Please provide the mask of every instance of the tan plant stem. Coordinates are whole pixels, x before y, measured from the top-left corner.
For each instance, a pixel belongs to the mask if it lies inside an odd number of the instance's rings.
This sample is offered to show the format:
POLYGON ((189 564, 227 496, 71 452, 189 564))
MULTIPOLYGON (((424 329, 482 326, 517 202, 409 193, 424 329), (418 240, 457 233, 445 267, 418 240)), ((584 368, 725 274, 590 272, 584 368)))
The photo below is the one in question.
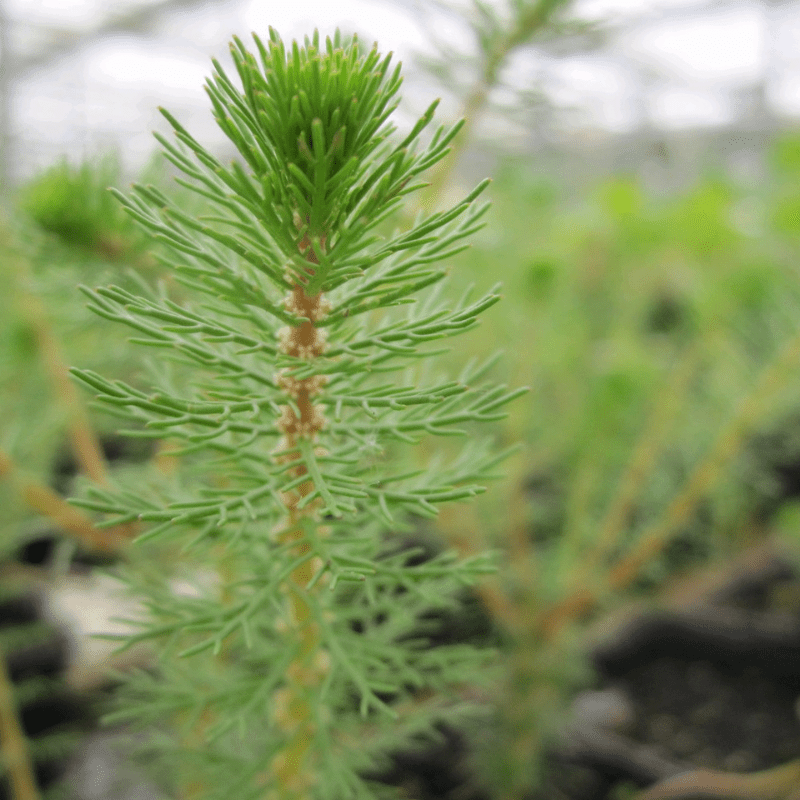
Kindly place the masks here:
POLYGON ((34 770, 25 735, 20 722, 11 681, 4 653, 0 652, 0 745, 3 763, 7 771, 11 787, 13 800, 39 800, 40 796, 34 774, 34 770))
POLYGON ((46 312, 40 300, 28 292, 21 300, 21 309, 34 331, 43 363, 50 376, 57 396, 66 412, 68 434, 73 452, 81 472, 99 485, 108 484, 105 459, 100 444, 90 423, 84 406, 70 378, 60 344, 48 324, 46 312))
POLYGON ((529 41, 550 22, 556 11, 571 0, 541 0, 521 12, 508 30, 502 32, 485 51, 481 73, 468 92, 459 115, 465 121, 461 132, 447 157, 441 161, 426 191, 423 204, 428 205, 443 192, 465 148, 469 143, 476 123, 485 110, 490 94, 500 81, 500 74, 514 50, 529 41))
POLYGON ((100 530, 95 527, 93 521, 78 509, 70 505, 58 494, 48 487, 21 475, 11 458, 0 449, 0 479, 5 479, 9 481, 17 494, 29 508, 45 517, 87 549, 108 554, 119 554, 129 539, 130 526, 100 530))
MULTIPOLYGON (((315 711, 309 698, 328 672, 325 657, 321 648, 320 633, 307 587, 319 567, 318 559, 309 557, 292 571, 287 588, 288 600, 287 614, 289 629, 285 633, 288 642, 296 647, 296 656, 287 670, 284 686, 275 694, 273 714, 275 724, 286 737, 285 747, 274 759, 271 768, 279 790, 280 800, 299 800, 310 797, 316 778, 310 747, 316 731, 315 711)), ((326 422, 315 400, 324 383, 318 378, 297 379, 283 371, 276 380, 291 401, 283 406, 278 426, 283 436, 275 452, 275 458, 283 463, 300 462, 299 446, 301 440, 313 441, 326 422)), ((297 282, 284 302, 287 311, 306 320, 298 326, 280 331, 280 349, 287 355, 306 360, 321 356, 325 349, 325 337, 316 324, 327 312, 328 305, 322 294, 307 296, 303 283, 297 282)), ((293 556, 302 558, 311 552, 309 529, 321 534, 317 506, 312 502, 300 508, 301 502, 314 490, 313 481, 306 481, 282 497, 287 511, 285 523, 278 534, 278 541, 292 545, 293 556)), ((308 473, 305 464, 299 463, 288 471, 291 476, 297 478, 308 473)), ((301 243, 300 249, 312 265, 317 263, 307 243, 301 243)))
MULTIPOLYGON (((785 379, 800 358, 800 334, 789 340, 783 350, 763 372, 752 390, 743 400, 727 424, 723 427, 710 451, 693 470, 686 484, 674 498, 661 518, 643 531, 632 548, 604 577, 606 589, 614 593, 622 592, 636 579, 642 568, 660 553, 675 531, 686 522, 699 503, 711 490, 725 467, 739 451, 743 439, 755 421, 761 417, 776 394, 785 384, 785 379)), ((598 593, 589 589, 579 589, 567 596, 564 600, 543 612, 539 618, 540 629, 547 638, 555 634, 565 623, 593 610, 601 602, 598 593)))
POLYGON ((51 379, 56 395, 66 411, 68 432, 73 452, 82 472, 98 484, 105 484, 107 480, 105 461, 100 445, 88 419, 84 405, 70 379, 59 341, 53 332, 43 303, 30 288, 30 271, 27 259, 6 241, 8 233, 3 229, 0 234, 6 247, 9 265, 13 272, 12 290, 15 296, 14 302, 21 316, 30 326, 35 336, 43 364, 51 379))

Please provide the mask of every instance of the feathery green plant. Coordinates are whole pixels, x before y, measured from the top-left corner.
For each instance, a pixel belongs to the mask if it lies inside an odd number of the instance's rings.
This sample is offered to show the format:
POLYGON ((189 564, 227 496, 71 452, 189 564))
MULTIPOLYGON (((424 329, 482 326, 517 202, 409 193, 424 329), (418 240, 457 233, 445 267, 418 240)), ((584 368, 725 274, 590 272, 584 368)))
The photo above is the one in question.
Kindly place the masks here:
POLYGON ((136 424, 130 433, 175 441, 184 469, 136 489, 92 488, 77 504, 107 515, 102 525, 142 524, 140 543, 149 542, 172 567, 153 561, 127 576, 135 590, 146 597, 147 615, 128 642, 157 641, 159 671, 131 678, 127 715, 164 728, 157 746, 182 797, 309 798, 373 797, 375 788, 362 777, 406 737, 424 735, 438 719, 466 710, 446 691, 473 676, 488 654, 468 645, 430 646, 430 613, 452 606, 457 591, 495 568, 489 552, 460 560, 451 552, 421 559, 389 533, 407 529, 410 518, 435 516, 438 504, 474 497, 501 458, 471 434, 472 423, 499 420, 505 405, 523 392, 483 382, 489 364, 468 367, 456 381, 437 374, 441 341, 475 327, 479 314, 499 300, 497 291, 449 305, 436 291, 448 270, 438 264, 465 248, 488 206, 476 203, 486 181, 456 205, 393 231, 387 226, 411 194, 425 186, 419 176, 444 157, 460 125, 438 128, 424 147, 419 137, 432 120, 436 102, 402 139, 388 120, 397 105, 401 69, 355 40, 308 38, 287 48, 273 29, 265 42, 254 36, 255 54, 236 38, 230 47, 241 89, 218 64, 206 87, 218 122, 243 159, 224 166, 165 110, 178 143, 156 136, 181 174, 177 182, 208 201, 208 216, 191 217, 153 187, 134 185, 131 197, 116 193, 129 214, 172 250, 165 287, 138 295, 116 286, 87 290, 94 312, 135 329, 136 341, 159 352, 153 389, 143 389, 84 370, 72 371, 110 409, 136 424), (425 437, 470 437, 459 455, 446 446, 423 468, 403 456, 401 447, 425 437), (167 294, 170 278, 190 288, 196 300, 177 302, 167 294), (176 591, 175 581, 189 581, 191 590, 176 591))

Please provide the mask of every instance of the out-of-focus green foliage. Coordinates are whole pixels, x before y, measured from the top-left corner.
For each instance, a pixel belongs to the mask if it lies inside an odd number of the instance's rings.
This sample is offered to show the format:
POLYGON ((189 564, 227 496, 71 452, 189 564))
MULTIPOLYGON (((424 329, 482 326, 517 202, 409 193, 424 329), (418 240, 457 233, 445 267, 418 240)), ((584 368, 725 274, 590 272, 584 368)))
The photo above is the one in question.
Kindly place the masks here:
MULTIPOLYGON (((482 340, 471 344, 483 350, 511 346, 520 376, 534 387, 525 423, 537 461, 546 469, 600 439, 613 439, 625 454, 639 434, 642 415, 670 369, 692 346, 709 348, 714 365, 690 395, 699 403, 710 392, 712 374, 716 374, 721 395, 726 388, 739 395, 795 328, 800 294, 797 244, 779 221, 778 210, 789 195, 780 172, 759 191, 740 187, 720 174, 705 178, 683 195, 653 198, 635 178, 612 177, 583 198, 563 198, 554 182, 528 177, 524 165, 512 163, 495 180, 492 218, 463 269, 480 285, 501 277, 511 309, 492 313, 492 324, 482 328, 482 340)), ((785 164, 792 139, 776 145, 773 165, 785 164)))
MULTIPOLYGON (((0 290, 4 299, 4 312, 0 317, 0 406, 4 411, 0 430, 0 453, 9 458, 14 471, 0 480, 0 499, 4 512, 0 521, 5 552, 14 548, 20 539, 50 524, 32 514, 19 494, 20 481, 46 486, 53 482, 52 469, 57 459, 75 461, 68 445, 70 420, 75 412, 64 392, 67 365, 79 357, 115 376, 129 378, 135 374, 124 334, 106 326, 87 313, 77 287, 80 283, 117 281, 129 286, 140 280, 153 281, 157 275, 155 261, 142 250, 143 238, 124 213, 117 209, 107 189, 108 181, 121 182, 117 161, 111 156, 77 166, 61 162, 19 188, 17 208, 0 222, 0 290)), ((92 420, 99 433, 113 430, 114 421, 95 413, 92 420)))
POLYGON ((145 239, 108 191, 109 187, 120 183, 121 167, 117 156, 110 154, 96 161, 72 164, 65 158, 36 176, 21 188, 18 199, 20 209, 29 215, 43 230, 55 235, 67 246, 83 250, 110 261, 128 260, 144 249, 145 239))
MULTIPOLYGON (((499 346, 508 348, 517 368, 512 378, 533 386, 526 413, 513 418, 526 428, 532 455, 528 468, 537 486, 565 492, 581 470, 596 471, 597 485, 585 499, 593 513, 580 519, 592 529, 614 489, 614 480, 628 459, 651 407, 673 384, 670 374, 687 358, 696 358, 702 367, 680 394, 681 419, 668 438, 676 481, 688 469, 737 401, 746 395, 760 371, 796 331, 800 306, 800 248, 778 212, 790 200, 791 138, 775 145, 771 180, 757 190, 740 187, 722 175, 707 176, 682 196, 652 197, 635 178, 613 177, 582 198, 562 198, 555 183, 529 177, 519 163, 509 164, 495 180, 493 217, 465 265, 479 286, 501 278, 509 304, 470 344, 484 352, 499 346)), ((552 520, 534 535, 560 534, 563 521, 552 520)), ((568 513, 566 497, 560 513, 568 513)))
POLYGON ((800 233, 800 137, 786 137, 776 144, 771 154, 771 165, 774 173, 781 177, 771 222, 777 232, 790 237, 798 237, 800 233))
MULTIPOLYGON (((611 571, 649 537, 657 544, 627 587, 653 593, 682 568, 711 560, 721 560, 753 539, 752 518, 784 491, 769 469, 776 463, 800 462, 797 418, 800 414, 800 357, 792 348, 800 330, 800 135, 787 135, 769 152, 764 180, 745 187, 720 172, 703 176, 683 194, 656 197, 635 177, 615 176, 580 197, 565 197, 556 180, 533 176, 519 160, 500 169, 492 188, 494 208, 473 249, 459 259, 460 285, 474 280, 479 291, 503 281, 505 302, 488 311, 481 329, 456 342, 455 360, 505 349, 504 376, 510 385, 529 384, 533 392, 516 404, 502 434, 509 442, 523 434, 528 448, 516 460, 507 495, 522 494, 522 502, 505 504, 498 492, 484 502, 478 520, 457 517, 448 524, 466 538, 480 535, 505 548, 513 524, 520 523, 530 560, 509 565, 504 588, 530 620, 557 605, 580 585, 595 588, 602 608, 615 605, 628 595, 609 586, 611 571)), ((4 233, 0 248, 0 289, 14 300, 0 322, 0 392, 6 413, 0 440, 17 462, 43 478, 64 426, 40 360, 35 329, 24 312, 26 296, 40 298, 70 360, 135 382, 120 332, 87 315, 74 285, 105 283, 104 273, 119 272, 96 245, 106 237, 127 236, 111 217, 94 210, 82 224, 71 220, 86 187, 104 188, 105 180, 85 166, 73 174, 61 167, 22 193, 28 213, 59 237, 48 236, 27 221, 4 233), (73 199, 42 201, 48 180, 56 185, 49 197, 73 199), (27 277, 20 283, 19 259, 26 261, 27 277)), ((528 701, 515 700, 536 732, 520 723, 515 734, 532 753, 544 732, 558 723, 572 683, 586 678, 576 656, 581 644, 580 627, 543 642, 537 631, 512 656, 528 701)), ((780 536, 797 536, 796 507, 783 506, 774 520, 780 536)))
POLYGON ((503 593, 515 604, 517 631, 508 713, 524 708, 510 735, 535 750, 551 728, 563 722, 563 704, 580 672, 542 667, 574 658, 579 610, 568 611, 570 600, 588 592, 588 608, 609 608, 624 602, 632 589, 656 594, 666 581, 685 569, 728 557, 757 537, 753 519, 783 491, 774 481, 775 457, 791 460, 792 454, 766 452, 762 432, 784 431, 800 403, 800 221, 788 209, 797 199, 798 138, 788 137, 774 145, 769 173, 759 186, 742 186, 722 174, 708 174, 682 195, 653 196, 636 177, 614 176, 581 197, 562 196, 556 181, 532 177, 518 160, 505 166, 495 181, 493 217, 463 266, 480 287, 502 279, 506 301, 500 314, 494 311, 469 347, 482 353, 505 347, 509 381, 533 387, 507 423, 521 428, 528 445, 508 492, 524 494, 516 519, 508 519, 514 502, 485 507, 479 531, 505 544, 516 527, 524 529, 525 556, 517 535, 503 593))

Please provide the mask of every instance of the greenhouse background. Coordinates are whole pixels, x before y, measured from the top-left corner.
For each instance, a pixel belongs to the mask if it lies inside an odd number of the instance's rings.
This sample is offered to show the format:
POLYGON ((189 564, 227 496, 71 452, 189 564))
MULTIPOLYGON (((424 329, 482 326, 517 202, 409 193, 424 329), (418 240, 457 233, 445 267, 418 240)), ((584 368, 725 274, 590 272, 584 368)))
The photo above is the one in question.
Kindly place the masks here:
MULTIPOLYGON (((559 3, 559 16, 576 22, 519 46, 507 61, 491 99, 497 113, 484 123, 482 141, 499 144, 491 126, 504 124, 502 141, 521 152, 577 155, 592 172, 638 167, 667 182, 666 171, 688 177, 708 153, 723 153, 727 165, 745 175, 756 169, 757 154, 774 131, 791 125, 800 113, 799 9, 793 2, 589 2, 559 3)), ((459 112, 453 85, 436 84, 417 56, 436 57, 444 47, 462 89, 478 76, 472 62, 479 55, 468 2, 363 0, 346 3, 305 3, 297 9, 270 2, 153 2, 113 6, 88 2, 37 3, 7 0, 2 10, 2 103, 4 167, 13 181, 65 154, 78 159, 109 147, 121 148, 129 165, 139 165, 152 149, 149 129, 157 124, 153 98, 204 119, 202 85, 210 55, 224 56, 228 35, 274 26, 288 37, 302 36, 315 27, 328 31, 339 25, 396 52, 408 71, 407 103, 413 110, 443 92, 450 114, 459 112)), ((213 136, 213 125, 206 115, 206 131, 213 136)), ((494 4, 501 16, 508 13, 500 2, 494 4)))
MULTIPOLYGON (((510 390, 530 389, 489 425, 492 448, 510 452, 486 493, 469 503, 445 505, 435 519, 412 514, 395 534, 421 564, 449 553, 466 562, 490 551, 499 570, 419 620, 432 651, 445 644, 496 654, 484 674, 455 686, 433 731, 398 745, 367 775, 377 798, 390 786, 412 800, 659 800, 669 798, 796 800, 800 776, 800 3, 738 0, 305 0, 160 0, 110 4, 96 0, 0 0, 0 298, 0 751, 0 800, 228 797, 227 788, 180 781, 192 762, 165 762, 168 722, 203 740, 205 713, 189 694, 164 699, 164 716, 135 729, 125 716, 126 680, 158 681, 158 649, 142 642, 121 652, 101 636, 128 635, 119 618, 139 615, 143 599, 118 577, 138 568, 141 584, 166 574, 181 603, 213 590, 222 572, 216 550, 182 563, 169 542, 127 546, 140 529, 135 516, 120 525, 95 497, 110 485, 126 487, 129 500, 170 485, 188 493, 195 461, 170 451, 170 435, 133 429, 69 376, 69 368, 129 385, 150 403, 152 375, 177 388, 193 387, 196 373, 130 341, 130 331, 86 309, 103 298, 143 295, 169 303, 175 315, 192 306, 190 293, 176 279, 163 233, 138 227, 107 188, 153 185, 149 198, 171 197, 190 214, 205 212, 158 151, 152 132, 173 140, 162 106, 224 164, 238 155, 213 119, 204 87, 215 58, 230 69, 229 39, 277 29, 285 41, 339 28, 403 61, 403 100, 392 121, 405 134, 437 97, 439 124, 466 119, 450 155, 430 170, 397 223, 402 228, 458 202, 487 176, 490 208, 468 249, 448 259, 449 283, 434 298, 444 307, 501 290, 478 327, 452 340, 440 363, 454 374, 474 374, 476 362, 510 390)), ((376 442, 363 441, 364 458, 384 457, 376 442)), ((412 706, 432 699, 408 693, 412 706)))

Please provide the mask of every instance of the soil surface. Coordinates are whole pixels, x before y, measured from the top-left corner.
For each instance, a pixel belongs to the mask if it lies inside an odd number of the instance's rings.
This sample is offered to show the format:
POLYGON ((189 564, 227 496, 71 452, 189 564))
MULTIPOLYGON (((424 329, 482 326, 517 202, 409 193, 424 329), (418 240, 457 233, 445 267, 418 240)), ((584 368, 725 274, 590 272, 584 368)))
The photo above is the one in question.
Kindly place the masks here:
POLYGON ((593 649, 592 657, 601 679, 599 689, 582 693, 574 702, 575 718, 563 741, 552 753, 547 790, 535 797, 569 800, 600 800, 629 796, 620 786, 651 788, 648 797, 693 798, 762 797, 745 787, 754 773, 781 767, 800 757, 800 579, 790 561, 778 556, 760 553, 754 563, 744 560, 714 585, 662 609, 634 615, 593 649), (686 790, 672 790, 677 775, 686 790), (710 777, 717 789, 702 788, 710 777))

